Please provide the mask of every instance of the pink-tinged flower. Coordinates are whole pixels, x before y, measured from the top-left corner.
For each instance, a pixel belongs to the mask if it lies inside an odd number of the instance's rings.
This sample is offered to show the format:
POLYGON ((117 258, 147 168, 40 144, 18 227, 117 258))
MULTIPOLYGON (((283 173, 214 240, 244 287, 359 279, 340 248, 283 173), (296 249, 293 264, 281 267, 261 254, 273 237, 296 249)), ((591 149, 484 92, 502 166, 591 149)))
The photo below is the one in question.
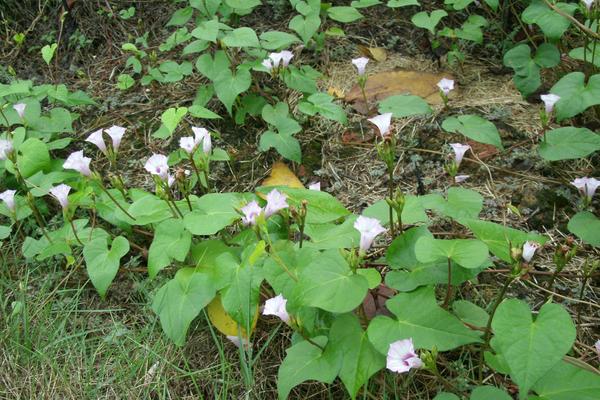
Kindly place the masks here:
POLYGON ((309 190, 320 191, 321 191, 321 183, 319 182, 316 182, 309 184, 308 187, 309 190))
POLYGON ((279 53, 281 57, 282 66, 285 67, 287 67, 294 56, 294 55, 291 51, 287 50, 284 50, 279 53))
POLYGON ((3 139, 0 139, 0 161, 2 160, 6 160, 11 152, 13 151, 13 146, 11 141, 3 139))
POLYGON ((290 317, 286 309, 287 298, 286 300, 283 295, 279 294, 279 295, 273 298, 266 300, 265 305, 263 311, 263 315, 273 315, 278 317, 288 325, 290 321, 290 317))
POLYGON ((211 136, 207 129, 198 127, 192 127, 192 131, 194 132, 196 146, 202 144, 202 149, 205 154, 209 154, 212 149, 212 143, 211 136))
POLYGON ((168 174, 167 181, 168 186, 171 188, 176 181, 176 180, 175 176, 171 174, 168 174))
POLYGON ((437 84, 438 88, 447 96, 454 88, 454 80, 445 78, 442 78, 437 84))
POLYGON ((378 219, 363 216, 359 216, 354 224, 354 228, 360 232, 360 251, 366 252, 371 246, 375 238, 380 234, 387 230, 383 227, 378 219))
POLYGON ((13 105, 13 109, 15 110, 21 119, 23 119, 25 114, 25 110, 27 106, 25 103, 18 103, 13 105))
POLYGON ((596 341, 594 345, 596 351, 598 356, 600 357, 600 339, 596 341))
POLYGON ((193 154, 196 148, 196 142, 194 138, 195 137, 187 136, 189 137, 184 137, 180 138, 179 144, 181 148, 189 154, 193 154))
POLYGON ((522 257, 526 262, 530 262, 532 259, 535 253, 540 246, 540 244, 530 241, 528 241, 524 243, 522 251, 522 257))
POLYGON ((589 11, 591 8, 594 2, 594 0, 582 0, 582 1, 585 5, 587 10, 589 11))
POLYGON ((6 206, 10 211, 15 212, 16 205, 15 202, 15 198, 16 190, 7 190, 1 193, 0 194, 0 200, 4 202, 6 206))
POLYGON ((232 342, 235 346, 239 348, 240 348, 243 344, 244 348, 248 348, 250 344, 248 339, 246 338, 241 338, 238 336, 233 336, 227 335, 226 338, 232 342))
POLYGON ((364 75, 366 71, 366 67, 369 61, 369 59, 365 57, 359 57, 361 58, 352 59, 352 63, 356 68, 359 76, 360 76, 364 75))
POLYGON ((467 180, 470 176, 471 175, 458 175, 454 177, 455 183, 461 183, 467 180))
POLYGON ((150 174, 158 176, 162 180, 168 182, 168 172, 169 170, 167 157, 161 154, 153 154, 145 163, 144 167, 150 174))
POLYGON ((263 210, 256 201, 251 201, 241 208, 242 213, 244 214, 242 218, 242 223, 247 226, 251 225, 253 226, 257 224, 257 219, 263 211, 263 210))
POLYGON ((112 146, 115 153, 117 152, 120 146, 122 138, 126 132, 126 128, 119 126, 112 126, 104 131, 111 137, 112 141, 112 146))
POLYGON ((385 114, 378 115, 372 118, 368 119, 368 121, 369 121, 376 125, 382 137, 388 136, 391 123, 392 113, 383 113, 385 114))
POLYGON ((72 188, 65 184, 60 184, 60 185, 53 187, 49 190, 50 194, 58 201, 64 211, 67 209, 69 204, 68 200, 68 196, 71 189, 72 188))
POLYGON ((267 218, 281 210, 290 207, 287 203, 287 196, 275 189, 270 192, 270 193, 266 195, 267 203, 265 210, 265 218, 267 218))
POLYGON ((264 59, 261 64, 263 66, 269 71, 267 72, 272 72, 272 71, 274 67, 273 63, 271 59, 267 58, 268 59, 264 59))
POLYGON ((91 172, 90 167, 91 158, 84 157, 83 150, 81 150, 70 154, 63 164, 63 168, 67 169, 71 169, 75 170, 79 172, 83 175, 87 177, 91 176, 91 172))
POLYGON ((386 361, 386 368, 394 372, 401 373, 407 372, 413 368, 422 368, 423 363, 416 353, 413 345, 412 338, 409 338, 391 343, 388 350, 386 361))
POLYGON ((92 132, 84 141, 89 142, 97 146, 102 152, 102 153, 106 154, 107 148, 106 150, 106 145, 103 139, 103 129, 99 129, 99 130, 92 132))
POLYGON ((460 165, 465 154, 470 148, 471 150, 471 146, 463 144, 457 143, 451 143, 450 145, 452 148, 455 154, 455 162, 457 166, 460 165))
POLYGON ((593 178, 584 177, 582 178, 578 178, 570 183, 577 188, 581 194, 583 196, 590 200, 592 199, 596 191, 600 185, 600 180, 593 178))
POLYGON ((273 68, 279 68, 280 64, 282 60, 282 54, 279 52, 275 53, 275 52, 271 53, 270 53, 268 57, 269 59, 272 63, 273 68))
POLYGON ((560 96, 553 94, 546 94, 540 96, 540 99, 544 102, 545 108, 546 113, 548 114, 552 113, 555 104, 560 100, 560 96))

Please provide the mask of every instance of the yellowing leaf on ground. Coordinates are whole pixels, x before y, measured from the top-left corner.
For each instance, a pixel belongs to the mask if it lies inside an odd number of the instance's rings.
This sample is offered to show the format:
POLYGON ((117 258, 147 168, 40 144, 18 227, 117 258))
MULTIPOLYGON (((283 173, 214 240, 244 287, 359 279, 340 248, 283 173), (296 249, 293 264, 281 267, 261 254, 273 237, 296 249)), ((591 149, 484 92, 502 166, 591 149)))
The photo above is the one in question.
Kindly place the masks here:
MULTIPOLYGON (((377 73, 369 76, 368 77, 365 89, 365 93, 371 108, 375 107, 377 103, 390 96, 396 95, 409 94, 419 96, 426 100, 429 104, 441 104, 442 102, 437 84, 442 78, 453 79, 452 75, 445 73, 433 73, 410 70, 398 70, 377 73)), ((368 110, 367 111, 359 85, 355 85, 345 96, 345 102, 352 103, 352 107, 360 113, 366 114, 368 110)), ((456 90, 450 92, 449 98, 455 97, 456 90)))
POLYGON ((286 164, 280 161, 278 161, 273 164, 270 175, 262 182, 262 186, 287 186, 293 188, 304 188, 304 186, 294 173, 289 168, 286 164))
POLYGON ((361 54, 378 62, 382 62, 386 60, 387 58, 387 53, 385 49, 380 47, 368 47, 360 45, 359 44, 358 49, 361 54))
MULTIPOLYGON (((220 296, 216 296, 208 305, 206 309, 210 321, 215 328, 226 336, 232 336, 236 337, 240 334, 243 339, 249 338, 244 328, 240 328, 237 322, 231 318, 223 308, 220 296)), ((258 308, 257 306, 256 314, 252 326, 253 331, 255 327, 258 319, 258 308)))
POLYGON ((327 93, 331 96, 333 96, 337 98, 344 98, 344 90, 340 88, 331 86, 327 89, 327 93))

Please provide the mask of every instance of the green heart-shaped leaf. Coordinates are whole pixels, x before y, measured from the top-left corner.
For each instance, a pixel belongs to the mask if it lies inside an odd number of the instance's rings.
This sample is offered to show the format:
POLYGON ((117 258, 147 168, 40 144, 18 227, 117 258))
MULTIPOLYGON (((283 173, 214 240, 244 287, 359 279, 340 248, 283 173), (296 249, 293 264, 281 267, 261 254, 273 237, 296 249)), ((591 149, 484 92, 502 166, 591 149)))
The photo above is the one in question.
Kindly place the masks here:
POLYGON ((95 239, 85 244, 83 249, 83 253, 86 264, 88 275, 92 283, 102 298, 106 296, 108 288, 114 279, 118 271, 120 264, 120 259, 129 252, 129 242, 125 237, 119 236, 113 239, 110 250, 108 247, 108 241, 106 237, 95 239))

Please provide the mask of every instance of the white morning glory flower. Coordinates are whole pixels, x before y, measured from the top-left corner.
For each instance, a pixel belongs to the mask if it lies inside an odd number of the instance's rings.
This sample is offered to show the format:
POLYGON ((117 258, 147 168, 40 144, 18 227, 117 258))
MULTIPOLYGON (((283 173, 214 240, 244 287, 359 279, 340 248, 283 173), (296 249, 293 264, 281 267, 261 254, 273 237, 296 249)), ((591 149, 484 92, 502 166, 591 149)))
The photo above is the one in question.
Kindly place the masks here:
POLYGON ((211 136, 207 129, 198 127, 192 127, 192 131, 194 132, 196 146, 202 144, 202 149, 205 154, 211 153, 212 147, 212 143, 211 136))
POLYGON ((365 57, 359 57, 361 58, 352 59, 352 63, 356 68, 359 76, 360 76, 364 75, 366 71, 366 67, 369 61, 369 59, 365 57))
POLYGON ((122 138, 126 132, 126 128, 119 126, 112 126, 104 131, 111 137, 113 149, 116 154, 117 151, 120 146, 122 138))
POLYGON ((528 241, 524 243, 522 251, 522 255, 523 259, 527 262, 530 262, 538 248, 540 247, 540 244, 530 241, 528 241))
POLYGON ((548 114, 552 113, 555 104, 560 100, 560 96, 553 94, 546 94, 540 96, 540 99, 544 102, 545 108, 546 113, 548 114))
POLYGON ((83 150, 81 150, 70 154, 63 164, 63 168, 67 169, 71 169, 75 170, 79 172, 83 175, 87 177, 91 176, 91 172, 90 167, 91 158, 84 157, 83 150))
POLYGON ((95 145, 96 145, 105 155, 107 150, 106 145, 103 139, 102 132, 103 134, 103 129, 99 129, 99 130, 93 132, 84 140, 87 142, 91 143, 95 145))
POLYGON ((394 372, 401 373, 407 372, 413 368, 419 368, 423 366, 423 363, 416 353, 413 345, 412 338, 392 342, 389 347, 386 359, 386 368, 394 372))
POLYGON ((266 300, 265 305, 263 311, 263 315, 273 315, 278 317, 288 325, 290 321, 290 317, 286 309, 287 300, 280 294, 273 298, 266 300))
POLYGON ((376 125, 382 137, 388 136, 391 123, 392 113, 383 113, 385 114, 378 115, 372 118, 368 119, 368 121, 369 121, 376 125))
POLYGON ((287 196, 275 189, 270 192, 270 193, 266 195, 267 203, 265 210, 265 218, 267 218, 281 210, 290 207, 287 203, 287 196))
POLYGON ((23 119, 25 114, 25 110, 27 106, 25 103, 18 103, 13 105, 13 109, 15 110, 21 119, 23 119))
POLYGON ((242 223, 247 226, 250 225, 256 225, 256 220, 260 215, 263 211, 263 210, 256 201, 251 201, 241 208, 242 213, 244 214, 242 218, 242 223))
POLYGON ((16 190, 7 190, 1 193, 0 194, 0 200, 2 200, 10 211, 15 212, 16 205, 15 202, 15 198, 16 190))
POLYGON ((162 181, 168 182, 168 173, 169 169, 167 161, 168 160, 166 156, 161 154, 153 154, 146 162, 144 167, 150 174, 158 176, 162 181))
POLYGON ((308 188, 309 190, 320 191, 321 191, 321 183, 319 182, 314 182, 310 184, 309 183, 308 188))
POLYGON ((6 160, 11 152, 13 151, 13 146, 11 141, 3 139, 0 139, 0 161, 2 160, 6 160))
POLYGON ((378 219, 363 216, 359 216, 354 224, 354 228, 360 232, 360 251, 366 252, 371 247, 374 240, 378 235, 386 231, 383 227, 378 219))
POLYGON ((447 96, 454 88, 454 80, 445 78, 442 78, 437 84, 438 88, 447 96))
POLYGON ((570 183, 577 188, 581 194, 583 196, 590 200, 592 199, 596 191, 600 185, 600 180, 593 178, 584 177, 582 178, 578 178, 570 183))
POLYGON ((60 184, 60 185, 53 187, 49 190, 50 194, 58 201, 64 211, 67 209, 69 204, 68 200, 68 196, 71 189, 72 188, 65 184, 60 184))
POLYGON ((457 166, 460 165, 465 154, 470 148, 471 150, 471 146, 463 144, 457 143, 451 143, 450 145, 452 148, 455 154, 455 162, 457 166))

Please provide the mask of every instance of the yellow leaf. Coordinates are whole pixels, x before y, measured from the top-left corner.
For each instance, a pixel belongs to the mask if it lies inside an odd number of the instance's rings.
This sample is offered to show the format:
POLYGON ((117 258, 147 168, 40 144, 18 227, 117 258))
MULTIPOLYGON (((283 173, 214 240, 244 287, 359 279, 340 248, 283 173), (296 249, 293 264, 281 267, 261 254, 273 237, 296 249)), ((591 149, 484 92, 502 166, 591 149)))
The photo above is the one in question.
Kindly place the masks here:
MULTIPOLYGON (((304 188, 303 184, 297 177, 289 168, 286 164, 280 161, 278 161, 273 164, 271 172, 269 176, 262 182, 262 186, 287 186, 293 188, 304 188)), ((266 195, 259 193, 259 196, 264 199, 266 195)))
POLYGON ((385 49, 380 47, 368 47, 360 45, 358 47, 359 52, 365 56, 370 58, 376 61, 381 62, 385 61, 387 58, 387 53, 385 49))
POLYGON ((327 89, 327 93, 331 96, 338 98, 344 98, 345 94, 344 95, 344 90, 337 87, 330 87, 327 89))
MULTIPOLYGON (((236 321, 231 318, 223 308, 220 296, 216 296, 207 306, 207 311, 210 321, 214 327, 226 336, 236 336, 241 335, 242 338, 247 339, 248 336, 245 330, 238 325, 236 321)), ((253 331, 255 327, 258 319, 258 306, 257 308, 252 327, 253 331)))

